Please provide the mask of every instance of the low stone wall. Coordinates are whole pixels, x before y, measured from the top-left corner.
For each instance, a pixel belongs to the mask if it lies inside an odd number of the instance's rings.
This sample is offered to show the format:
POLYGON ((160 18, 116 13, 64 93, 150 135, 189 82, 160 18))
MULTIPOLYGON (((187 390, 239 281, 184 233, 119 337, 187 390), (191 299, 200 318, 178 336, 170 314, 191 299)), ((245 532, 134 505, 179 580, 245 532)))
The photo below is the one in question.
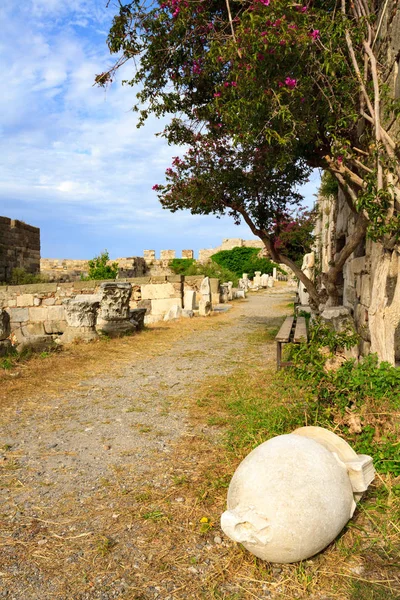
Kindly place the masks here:
MULTIPOLYGON (((64 283, 50 283, 0 287, 0 308, 4 309, 10 317, 11 337, 14 345, 22 344, 30 336, 59 336, 65 332, 67 324, 64 301, 83 295, 93 295, 100 294, 102 281, 95 281, 75 281, 64 283)), ((170 309, 175 306, 183 307, 184 290, 194 290, 199 293, 202 278, 185 278, 176 274, 172 276, 153 276, 134 278, 118 279, 118 283, 126 282, 132 284, 132 291, 129 303, 129 309, 146 308, 146 324, 161 320, 170 309)), ((217 304, 219 300, 219 279, 213 279, 209 281, 213 292, 213 303, 217 304)), ((198 303, 201 298, 198 294, 198 303)))

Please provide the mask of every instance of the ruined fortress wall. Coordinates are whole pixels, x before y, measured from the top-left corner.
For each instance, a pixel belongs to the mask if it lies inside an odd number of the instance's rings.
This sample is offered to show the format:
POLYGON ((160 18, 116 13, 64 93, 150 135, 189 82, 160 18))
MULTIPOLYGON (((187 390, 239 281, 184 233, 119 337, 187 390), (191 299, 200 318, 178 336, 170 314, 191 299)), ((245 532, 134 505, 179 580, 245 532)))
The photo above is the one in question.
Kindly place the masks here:
MULTIPOLYGON (((50 281, 66 282, 80 280, 81 276, 87 276, 89 269, 88 260, 58 259, 42 259, 40 261, 40 273, 50 281)), ((108 264, 117 263, 119 268, 118 279, 125 278, 140 277, 146 274, 148 270, 146 264, 144 257, 126 257, 108 261, 108 264)))
POLYGON ((26 271, 33 274, 39 273, 40 267, 40 229, 27 224, 21 221, 10 219, 6 217, 0 217, 0 282, 9 281, 13 268, 22 268, 26 271))
MULTIPOLYGON (((371 338, 369 326, 369 316, 375 276, 375 268, 382 253, 381 245, 364 238, 345 264, 341 283, 342 303, 352 312, 357 330, 361 337, 360 352, 364 355, 369 353, 371 338)), ((320 218, 316 228, 318 239, 318 254, 321 271, 327 272, 331 261, 335 259, 335 255, 343 246, 347 238, 354 231, 354 219, 343 194, 340 190, 338 197, 318 198, 320 218)), ((380 63, 385 65, 384 80, 388 85, 390 97, 400 100, 400 13, 397 0, 390 0, 384 7, 378 39, 380 63)), ((389 276, 386 287, 387 301, 388 308, 395 301, 395 291, 400 273, 400 247, 396 247, 391 257, 389 276)), ((400 120, 388 111, 382 110, 382 118, 386 128, 395 140, 400 141, 400 120)), ((400 322, 396 328, 394 345, 395 360, 400 362, 400 322)))
POLYGON ((226 250, 231 250, 236 247, 243 247, 258 248, 261 250, 266 249, 262 241, 258 239, 246 240, 239 238, 228 238, 223 240, 221 245, 217 247, 208 249, 201 249, 199 252, 198 261, 201 263, 205 263, 210 260, 211 256, 221 251, 226 250))

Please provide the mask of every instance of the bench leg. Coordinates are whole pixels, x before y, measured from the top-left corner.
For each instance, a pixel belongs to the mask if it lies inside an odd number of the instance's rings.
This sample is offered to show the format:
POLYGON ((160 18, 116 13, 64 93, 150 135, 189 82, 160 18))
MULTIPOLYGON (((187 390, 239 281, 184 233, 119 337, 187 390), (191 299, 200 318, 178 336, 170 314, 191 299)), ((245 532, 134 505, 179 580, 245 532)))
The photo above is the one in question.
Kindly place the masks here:
POLYGON ((282 348, 282 344, 281 342, 277 342, 277 370, 279 371, 281 368, 282 348))

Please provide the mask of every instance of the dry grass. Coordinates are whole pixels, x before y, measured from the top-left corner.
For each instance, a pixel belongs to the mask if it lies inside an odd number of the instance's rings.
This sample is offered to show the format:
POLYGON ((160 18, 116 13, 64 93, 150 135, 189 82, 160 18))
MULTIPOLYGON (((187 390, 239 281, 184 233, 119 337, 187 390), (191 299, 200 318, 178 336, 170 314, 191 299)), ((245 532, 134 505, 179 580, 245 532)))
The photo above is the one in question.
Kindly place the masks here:
MULTIPOLYGON (((399 570, 399 497, 395 495, 397 482, 388 477, 377 479, 351 522, 326 551, 311 560, 292 565, 272 565, 259 560, 225 538, 219 527, 219 518, 225 507, 227 486, 234 470, 251 445, 266 438, 263 430, 241 443, 234 435, 226 445, 226 432, 233 431, 238 420, 238 403, 244 398, 292 405, 294 396, 300 401, 302 392, 276 379, 272 364, 265 366, 265 352, 271 349, 272 332, 259 331, 250 336, 247 353, 249 367, 229 375, 208 379, 190 400, 189 407, 194 434, 182 436, 165 463, 155 453, 153 471, 138 474, 131 468, 128 455, 123 466, 116 467, 90 496, 79 500, 66 494, 57 509, 58 519, 50 519, 52 506, 36 507, 36 518, 19 516, 17 528, 12 519, 3 519, 3 543, 0 550, 3 566, 19 564, 22 568, 4 573, 6 586, 12 588, 16 579, 27 587, 26 598, 33 598, 29 591, 42 579, 51 581, 51 592, 42 599, 78 600, 116 597, 132 600, 163 599, 246 600, 256 598, 339 600, 391 600, 400 597, 399 570)), ((232 313, 214 319, 162 324, 136 337, 76 347, 45 359, 36 358, 16 369, 20 375, 2 374, 2 401, 12 408, 21 397, 32 395, 32 410, 36 410, 45 396, 72 386, 82 377, 118 370, 119 366, 133 360, 166 352, 175 341, 204 328, 220 328, 232 317, 232 313)), ((18 478, 18 454, 6 448, 9 467, 6 477, 8 490, 23 485, 18 478)), ((171 408, 181 405, 181 399, 170 396, 171 408)))

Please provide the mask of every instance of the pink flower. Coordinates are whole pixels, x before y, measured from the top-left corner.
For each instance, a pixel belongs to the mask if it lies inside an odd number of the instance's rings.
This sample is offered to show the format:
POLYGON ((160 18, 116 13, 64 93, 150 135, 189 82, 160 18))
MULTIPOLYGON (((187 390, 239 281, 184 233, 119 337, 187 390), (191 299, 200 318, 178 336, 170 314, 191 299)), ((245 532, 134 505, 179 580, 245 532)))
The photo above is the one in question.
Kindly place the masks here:
POLYGON ((156 184, 152 186, 152 190, 158 191, 160 188, 161 187, 157 184, 156 184))
POLYGON ((338 156, 337 158, 337 162, 340 164, 342 164, 343 160, 343 156, 338 156))
POLYGON ((221 93, 219 92, 215 93, 214 92, 214 97, 217 98, 221 96, 221 93))
POLYGON ((270 4, 270 0, 259 0, 260 2, 261 3, 266 6, 269 6, 270 4))
POLYGON ((224 87, 229 87, 230 85, 230 83, 226 81, 225 83, 224 81, 224 87))
POLYGON ((236 81, 232 81, 231 84, 232 87, 237 87, 237 82, 236 81))
POLYGON ((315 41, 319 39, 320 37, 320 31, 315 29, 309 34, 314 40, 315 41))
POLYGON ((286 41, 284 40, 280 40, 279 45, 283 46, 286 45, 286 41))
POLYGON ((278 87, 280 87, 280 88, 284 86, 284 83, 280 81, 278 83, 278 87))
POLYGON ((289 24, 288 27, 288 29, 297 30, 298 28, 296 24, 289 24))
POLYGON ((288 76, 285 80, 285 83, 289 89, 294 89, 297 85, 297 80, 289 77, 288 76))

